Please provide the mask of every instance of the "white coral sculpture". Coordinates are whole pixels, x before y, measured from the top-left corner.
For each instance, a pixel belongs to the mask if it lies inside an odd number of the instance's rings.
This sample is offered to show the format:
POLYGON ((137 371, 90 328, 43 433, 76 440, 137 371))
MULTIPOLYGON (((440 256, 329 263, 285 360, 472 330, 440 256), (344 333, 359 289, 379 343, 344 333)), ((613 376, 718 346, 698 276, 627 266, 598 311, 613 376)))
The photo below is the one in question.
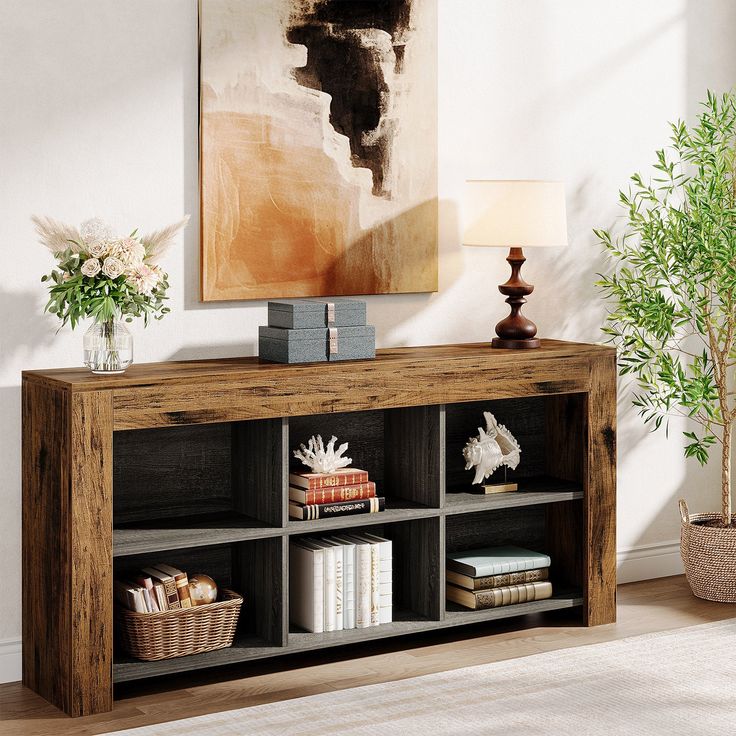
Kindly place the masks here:
POLYGON ((491 412, 484 412, 484 417, 486 421, 486 429, 478 428, 479 436, 470 438, 463 450, 463 456, 466 462, 465 470, 476 469, 473 484, 480 484, 502 465, 514 470, 519 465, 521 449, 519 443, 504 425, 499 424, 491 412))
POLYGON ((294 456, 315 473, 330 474, 341 468, 349 466, 352 462, 351 458, 343 457, 344 452, 348 449, 348 443, 343 443, 335 450, 337 438, 333 435, 325 448, 322 437, 318 435, 310 438, 307 446, 301 444, 300 449, 293 452, 294 456))

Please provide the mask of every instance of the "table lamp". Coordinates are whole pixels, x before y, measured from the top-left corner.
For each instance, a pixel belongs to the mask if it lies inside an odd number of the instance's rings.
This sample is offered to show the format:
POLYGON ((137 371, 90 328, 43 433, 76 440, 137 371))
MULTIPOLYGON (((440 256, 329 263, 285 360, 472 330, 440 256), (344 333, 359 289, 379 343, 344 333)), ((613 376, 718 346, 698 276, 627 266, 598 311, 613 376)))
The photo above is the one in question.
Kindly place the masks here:
POLYGON ((540 340, 536 338, 537 326, 522 314, 520 310, 535 287, 521 279, 520 270, 525 261, 523 248, 567 246, 567 231, 564 186, 563 182, 522 180, 491 181, 487 180, 471 180, 466 183, 464 202, 467 225, 462 243, 467 246, 506 247, 510 249, 507 261, 511 267, 511 276, 508 281, 498 287, 510 309, 510 314, 495 326, 497 337, 491 342, 494 348, 520 349, 539 348, 540 340))

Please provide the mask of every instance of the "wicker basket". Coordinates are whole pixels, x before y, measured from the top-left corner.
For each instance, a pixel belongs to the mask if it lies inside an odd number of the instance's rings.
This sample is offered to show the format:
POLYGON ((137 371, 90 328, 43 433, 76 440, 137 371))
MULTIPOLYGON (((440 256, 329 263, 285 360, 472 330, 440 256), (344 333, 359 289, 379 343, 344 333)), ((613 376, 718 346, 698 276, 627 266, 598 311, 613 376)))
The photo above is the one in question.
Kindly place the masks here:
MULTIPOLYGON (((680 500, 679 504, 682 521, 681 532, 681 553, 688 582, 695 596, 708 600, 729 603, 736 602, 736 527, 724 528, 705 526, 701 522, 720 520, 720 514, 690 514, 685 500, 680 500)), ((731 519, 736 523, 736 514, 731 519)))
POLYGON ((117 626, 120 642, 124 650, 134 657, 146 661, 159 660, 206 652, 231 646, 233 641, 243 597, 230 590, 222 589, 219 600, 214 603, 189 608, 150 613, 137 613, 116 605, 117 626))

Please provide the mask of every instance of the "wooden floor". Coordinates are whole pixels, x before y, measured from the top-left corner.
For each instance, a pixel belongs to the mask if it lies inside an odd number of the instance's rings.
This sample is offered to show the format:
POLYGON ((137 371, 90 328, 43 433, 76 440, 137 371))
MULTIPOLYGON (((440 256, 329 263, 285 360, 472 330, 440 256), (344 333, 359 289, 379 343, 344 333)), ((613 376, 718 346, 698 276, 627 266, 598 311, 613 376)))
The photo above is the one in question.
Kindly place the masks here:
POLYGON ((589 629, 572 626, 569 612, 559 612, 527 621, 525 630, 517 630, 520 619, 422 635, 393 643, 401 650, 391 652, 391 642, 384 641, 354 648, 301 655, 197 676, 168 677, 164 682, 139 683, 116 691, 117 703, 112 713, 72 720, 17 683, 0 685, 0 735, 5 736, 66 736, 72 734, 96 734, 351 687, 394 680, 560 649, 613 640, 640 634, 677 628, 736 617, 736 606, 711 603, 694 598, 682 576, 619 586, 618 623, 589 629))

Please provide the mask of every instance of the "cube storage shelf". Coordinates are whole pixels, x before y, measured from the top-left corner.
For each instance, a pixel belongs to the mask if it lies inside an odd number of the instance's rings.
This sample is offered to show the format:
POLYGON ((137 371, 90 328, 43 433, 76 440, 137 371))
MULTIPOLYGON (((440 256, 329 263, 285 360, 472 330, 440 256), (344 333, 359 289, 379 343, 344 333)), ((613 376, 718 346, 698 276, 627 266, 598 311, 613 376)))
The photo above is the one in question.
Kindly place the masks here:
POLYGON ((610 348, 545 340, 542 349, 531 351, 490 350, 485 344, 382 350, 376 360, 332 365, 279 366, 252 359, 200 361, 133 366, 124 376, 99 377, 80 370, 25 372, 23 382, 23 464, 24 683, 73 716, 110 710, 114 683, 565 608, 579 608, 581 624, 592 625, 615 621, 615 354, 610 348), (115 651, 111 591, 113 577, 158 560, 208 574, 245 595, 237 635, 232 648, 158 662, 140 662, 115 651), (288 544, 298 536, 363 529, 392 538, 394 554, 394 622, 376 627, 312 635, 290 625, 288 613, 288 544), (552 556, 553 599, 473 612, 445 601, 445 553, 490 544, 520 544, 552 556), (349 442, 353 465, 367 470, 386 499, 386 512, 304 522, 288 519, 288 472, 296 467, 291 451, 315 433, 349 442), (490 409, 520 440, 523 461, 510 476, 519 483, 519 492, 485 496, 473 492, 460 450, 490 409))

